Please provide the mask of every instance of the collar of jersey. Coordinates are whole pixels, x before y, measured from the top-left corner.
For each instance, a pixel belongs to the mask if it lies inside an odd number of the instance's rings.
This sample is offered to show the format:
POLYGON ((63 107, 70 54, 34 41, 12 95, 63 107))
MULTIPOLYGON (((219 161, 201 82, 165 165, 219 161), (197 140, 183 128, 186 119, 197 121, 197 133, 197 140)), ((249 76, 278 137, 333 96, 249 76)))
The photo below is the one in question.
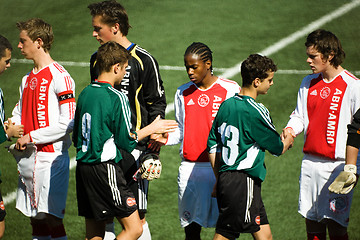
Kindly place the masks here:
POLYGON ((127 49, 129 52, 135 44, 134 43, 131 43, 131 44, 127 49))
POLYGON ((101 81, 97 80, 96 83, 107 84, 112 86, 113 88, 114 86, 112 84, 106 81, 101 81))

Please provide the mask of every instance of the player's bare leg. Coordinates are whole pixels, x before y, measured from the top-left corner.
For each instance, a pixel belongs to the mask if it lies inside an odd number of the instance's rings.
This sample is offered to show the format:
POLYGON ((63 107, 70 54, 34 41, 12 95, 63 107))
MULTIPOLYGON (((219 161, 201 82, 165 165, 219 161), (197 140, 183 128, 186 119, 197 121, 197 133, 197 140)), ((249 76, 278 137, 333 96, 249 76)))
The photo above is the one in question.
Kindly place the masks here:
POLYGON ((215 233, 213 240, 235 240, 233 239, 229 239, 221 235, 222 234, 215 233))
POLYGON ((0 222, 0 238, 1 240, 4 234, 5 228, 5 220, 1 221, 0 222))
POLYGON ((141 236, 137 239, 140 240, 151 240, 151 236, 149 227, 147 222, 145 218, 145 213, 139 213, 141 223, 143 227, 143 231, 141 236))
POLYGON ((326 240, 326 224, 319 222, 306 219, 306 223, 307 239, 310 240, 316 240, 314 239, 322 240, 326 240))
POLYGON ((134 211, 129 217, 121 218, 117 218, 120 223, 123 227, 123 229, 117 237, 116 239, 119 240, 135 240, 139 238, 141 236, 142 232, 142 224, 139 217, 138 211, 134 211))
POLYGON ((258 232, 252 233, 253 238, 256 240, 273 240, 271 231, 269 223, 264 225, 260 225, 260 230, 258 232))
POLYGON ((104 236, 105 228, 105 221, 95 221, 95 219, 91 219, 87 218, 85 219, 86 233, 86 240, 102 240, 104 236))
POLYGON ((201 226, 195 222, 193 222, 184 228, 185 232, 185 240, 200 240, 201 226))

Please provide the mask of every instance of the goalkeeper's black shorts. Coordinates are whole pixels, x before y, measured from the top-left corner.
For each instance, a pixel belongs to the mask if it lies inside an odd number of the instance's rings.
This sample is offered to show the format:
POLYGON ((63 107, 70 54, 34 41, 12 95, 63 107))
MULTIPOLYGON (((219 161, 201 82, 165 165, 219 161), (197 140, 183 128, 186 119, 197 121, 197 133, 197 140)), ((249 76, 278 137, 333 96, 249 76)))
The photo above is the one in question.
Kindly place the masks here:
MULTIPOLYGON (((123 159, 118 163, 120 166, 124 174, 127 184, 129 188, 133 193, 136 199, 138 206, 139 213, 146 213, 147 211, 148 184, 149 184, 148 180, 144 179, 139 179, 136 181, 134 181, 133 177, 135 173, 141 165, 140 161, 141 157, 135 159, 133 155, 121 149, 120 150, 123 159)), ((136 149, 136 152, 137 150, 140 156, 144 153, 141 151, 136 149)))
POLYGON ((261 195, 261 182, 259 179, 255 179, 246 173, 239 171, 227 171, 220 173, 217 185, 217 198, 219 209, 219 216, 216 227, 216 233, 220 234, 225 237, 231 239, 239 238, 240 233, 253 233, 260 230, 260 225, 269 224, 261 195))
POLYGON ((109 218, 118 217, 122 218, 127 217, 137 210, 137 204, 134 195, 127 186, 122 170, 118 164, 116 164, 112 161, 95 164, 86 164, 78 162, 76 169, 76 185, 79 216, 83 216, 86 218, 94 219, 97 221, 101 221, 109 219, 109 218))

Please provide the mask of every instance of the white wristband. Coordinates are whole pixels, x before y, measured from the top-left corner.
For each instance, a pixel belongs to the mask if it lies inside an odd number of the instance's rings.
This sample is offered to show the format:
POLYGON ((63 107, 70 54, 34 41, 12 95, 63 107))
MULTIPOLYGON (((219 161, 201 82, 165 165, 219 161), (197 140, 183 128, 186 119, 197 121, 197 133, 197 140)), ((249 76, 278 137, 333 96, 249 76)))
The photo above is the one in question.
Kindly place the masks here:
POLYGON ((358 173, 357 172, 357 166, 352 164, 346 164, 344 167, 344 171, 346 172, 350 172, 354 174, 358 173))

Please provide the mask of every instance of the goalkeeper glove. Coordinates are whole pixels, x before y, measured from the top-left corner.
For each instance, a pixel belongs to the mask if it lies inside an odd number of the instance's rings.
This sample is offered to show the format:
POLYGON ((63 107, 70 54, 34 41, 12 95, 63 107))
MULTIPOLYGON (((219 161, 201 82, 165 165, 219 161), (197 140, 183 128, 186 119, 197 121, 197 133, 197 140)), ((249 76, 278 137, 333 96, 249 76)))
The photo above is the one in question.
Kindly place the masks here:
POLYGON ((357 180, 356 175, 357 169, 356 165, 348 164, 344 166, 344 171, 340 172, 340 173, 329 187, 329 191, 339 194, 346 194, 350 192, 354 186, 357 180))
POLYGON ((134 180, 137 180, 139 176, 143 179, 146 179, 150 181, 154 179, 160 178, 162 167, 159 157, 159 155, 154 153, 148 153, 143 156, 141 160, 142 163, 140 167, 137 171, 133 176, 134 180))

